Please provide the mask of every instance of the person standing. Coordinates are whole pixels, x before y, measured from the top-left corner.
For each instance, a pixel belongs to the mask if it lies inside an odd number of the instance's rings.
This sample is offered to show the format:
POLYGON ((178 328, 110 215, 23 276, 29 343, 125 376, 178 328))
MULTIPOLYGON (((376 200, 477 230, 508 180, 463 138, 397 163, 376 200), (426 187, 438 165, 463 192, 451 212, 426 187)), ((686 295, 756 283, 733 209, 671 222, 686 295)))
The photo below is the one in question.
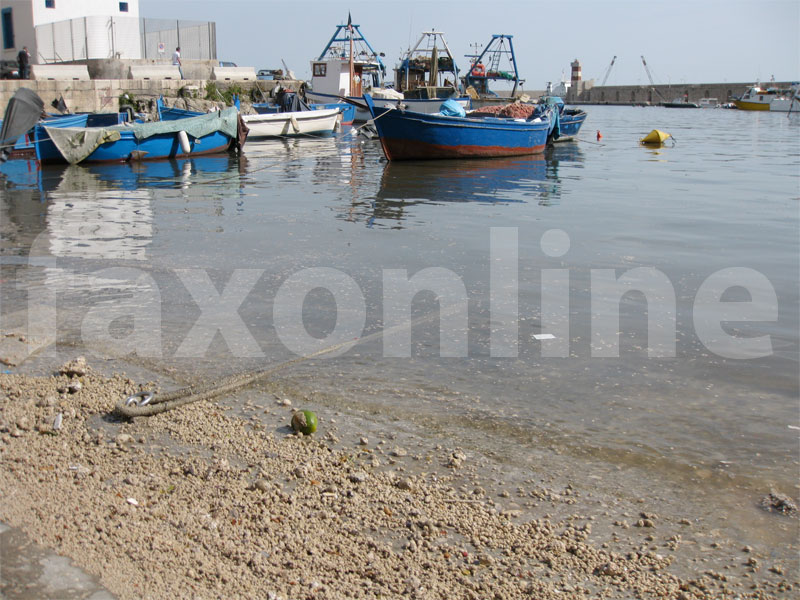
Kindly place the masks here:
POLYGON ((172 57, 172 62, 173 66, 178 66, 181 79, 184 79, 184 75, 182 69, 182 65, 180 51, 180 47, 176 47, 175 51, 172 57))
POLYGON ((19 75, 20 79, 28 79, 29 73, 30 55, 26 46, 24 46, 18 54, 18 63, 19 75))

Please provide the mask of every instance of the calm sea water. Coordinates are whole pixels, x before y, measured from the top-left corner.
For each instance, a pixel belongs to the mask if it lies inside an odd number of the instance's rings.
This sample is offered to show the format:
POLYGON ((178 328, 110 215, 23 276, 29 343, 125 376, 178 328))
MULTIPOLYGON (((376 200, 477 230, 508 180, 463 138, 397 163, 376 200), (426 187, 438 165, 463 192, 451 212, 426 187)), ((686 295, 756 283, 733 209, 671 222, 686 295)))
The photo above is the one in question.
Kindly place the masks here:
POLYGON ((99 354, 138 351, 191 377, 225 374, 291 359, 298 348, 276 333, 273 307, 283 290, 283 315, 302 317, 307 347, 347 337, 363 301, 364 327, 347 339, 385 331, 387 274, 430 276, 429 285, 444 283, 467 298, 466 317, 440 334, 437 297, 428 290, 416 295, 410 309, 409 357, 386 356, 386 337, 374 336, 340 354, 296 366, 283 375, 298 387, 347 398, 348 405, 377 406, 402 419, 428 419, 446 433, 448 420, 473 432, 471 443, 503 455, 546 446, 616 464, 640 465, 678 475, 700 469, 728 472, 738 485, 760 491, 774 485, 792 492, 798 470, 798 279, 800 271, 800 119, 781 114, 623 107, 589 107, 581 141, 561 144, 544 156, 512 159, 386 164, 378 142, 353 135, 248 143, 243 157, 212 157, 161 163, 40 169, 32 162, 7 163, 0 175, 3 315, 56 295, 61 341, 84 341, 99 354), (609 272, 616 277, 643 275, 645 292, 618 293, 616 303, 600 306, 609 272), (696 298, 714 292, 743 311, 726 320, 721 304, 701 314, 696 298), (653 150, 637 142, 654 127, 672 133, 677 143, 653 150), (761 357, 744 356, 733 339, 765 337, 769 345, 761 357), (491 336, 505 333, 516 322, 516 345, 501 358, 491 336), (617 335, 596 340, 598 330, 620 332, 618 356, 606 356, 617 335), (286 281, 305 282, 307 294, 291 298, 286 281), (453 340, 465 341, 454 357, 440 356, 453 340), (724 323, 710 333, 697 331, 713 317, 724 323), (542 302, 560 316, 551 320, 542 302), (555 341, 534 338, 552 332, 555 341))

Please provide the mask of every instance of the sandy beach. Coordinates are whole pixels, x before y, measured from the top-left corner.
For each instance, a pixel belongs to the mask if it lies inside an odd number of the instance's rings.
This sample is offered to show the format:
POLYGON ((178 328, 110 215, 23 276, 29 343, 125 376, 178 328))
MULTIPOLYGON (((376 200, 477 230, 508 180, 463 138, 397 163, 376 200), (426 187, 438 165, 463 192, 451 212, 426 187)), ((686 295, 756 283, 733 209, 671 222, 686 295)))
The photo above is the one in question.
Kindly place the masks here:
MULTIPOLYGON (((795 564, 777 559, 768 547, 737 547, 690 515, 680 519, 661 513, 660 507, 642 499, 631 504, 597 501, 591 480, 556 486, 532 472, 527 479, 502 475, 502 467, 459 447, 392 434, 383 424, 368 432, 356 417, 319 411, 319 430, 312 436, 297 435, 288 427, 293 411, 308 401, 289 397, 277 383, 243 391, 234 402, 201 401, 157 416, 123 420, 112 413, 119 399, 159 384, 118 375, 100 375, 82 360, 62 366, 55 375, 0 375, 0 521, 25 532, 33 541, 70 559, 118 598, 676 598, 795 598, 799 586, 795 564)), ((766 517, 796 528, 796 516, 775 509, 766 517)), ((27 596, 8 593, 25 587, 5 581, 6 598, 27 596)))

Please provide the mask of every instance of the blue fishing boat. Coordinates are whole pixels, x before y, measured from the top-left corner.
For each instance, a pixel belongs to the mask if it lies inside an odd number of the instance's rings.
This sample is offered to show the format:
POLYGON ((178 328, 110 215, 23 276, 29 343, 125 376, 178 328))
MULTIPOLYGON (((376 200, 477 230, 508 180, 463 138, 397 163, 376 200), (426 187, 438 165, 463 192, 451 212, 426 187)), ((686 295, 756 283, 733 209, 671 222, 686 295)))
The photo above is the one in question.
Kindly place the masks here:
POLYGON ((240 148, 246 139, 247 129, 241 121, 238 111, 234 106, 218 112, 156 122, 123 124, 105 127, 69 126, 59 122, 51 124, 39 124, 34 129, 34 141, 37 159, 44 163, 119 162, 134 160, 152 160, 218 153, 240 148))
POLYGON ((116 125, 124 122, 127 118, 127 113, 80 113, 76 115, 48 114, 43 113, 43 103, 36 93, 28 88, 19 88, 9 102, 3 119, 0 119, 0 163, 10 158, 26 158, 35 156, 34 143, 34 128, 37 122, 49 125, 59 124, 66 127, 78 127, 116 125))
POLYGON ((542 96, 539 101, 540 104, 545 104, 555 106, 559 114, 559 136, 555 141, 568 141, 576 138, 580 129, 587 117, 587 113, 581 109, 567 107, 564 103, 563 99, 557 96, 542 96))
POLYGON ((483 158, 535 154, 543 152, 550 138, 558 135, 558 115, 552 106, 542 106, 540 113, 529 119, 519 119, 479 115, 475 116, 456 116, 420 113, 400 109, 376 107, 370 96, 365 94, 364 98, 369 108, 385 154, 388 160, 440 159, 449 158, 483 158))

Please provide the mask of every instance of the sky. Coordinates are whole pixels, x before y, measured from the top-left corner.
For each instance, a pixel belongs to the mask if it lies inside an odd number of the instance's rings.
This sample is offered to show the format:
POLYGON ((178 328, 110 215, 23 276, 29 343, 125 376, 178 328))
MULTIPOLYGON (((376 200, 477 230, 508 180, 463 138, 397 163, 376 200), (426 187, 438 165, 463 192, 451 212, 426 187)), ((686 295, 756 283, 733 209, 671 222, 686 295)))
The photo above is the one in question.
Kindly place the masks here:
POLYGON ((800 80, 800 0, 553 0, 549 2, 493 0, 378 0, 366 1, 253 0, 140 0, 140 17, 216 21, 218 59, 256 68, 282 68, 281 59, 302 79, 311 79, 310 61, 321 53, 338 24, 347 23, 348 11, 374 49, 385 54, 384 61, 391 70, 408 47, 416 42, 423 30, 442 30, 460 69, 465 70, 471 43, 485 46, 494 34, 512 34, 520 77, 525 79, 524 89, 542 90, 548 82, 569 78, 571 61, 577 58, 582 63, 583 79, 601 81, 613 57, 617 56, 606 85, 644 85, 649 82, 640 57, 644 56, 656 84, 691 83, 743 83, 800 80))

